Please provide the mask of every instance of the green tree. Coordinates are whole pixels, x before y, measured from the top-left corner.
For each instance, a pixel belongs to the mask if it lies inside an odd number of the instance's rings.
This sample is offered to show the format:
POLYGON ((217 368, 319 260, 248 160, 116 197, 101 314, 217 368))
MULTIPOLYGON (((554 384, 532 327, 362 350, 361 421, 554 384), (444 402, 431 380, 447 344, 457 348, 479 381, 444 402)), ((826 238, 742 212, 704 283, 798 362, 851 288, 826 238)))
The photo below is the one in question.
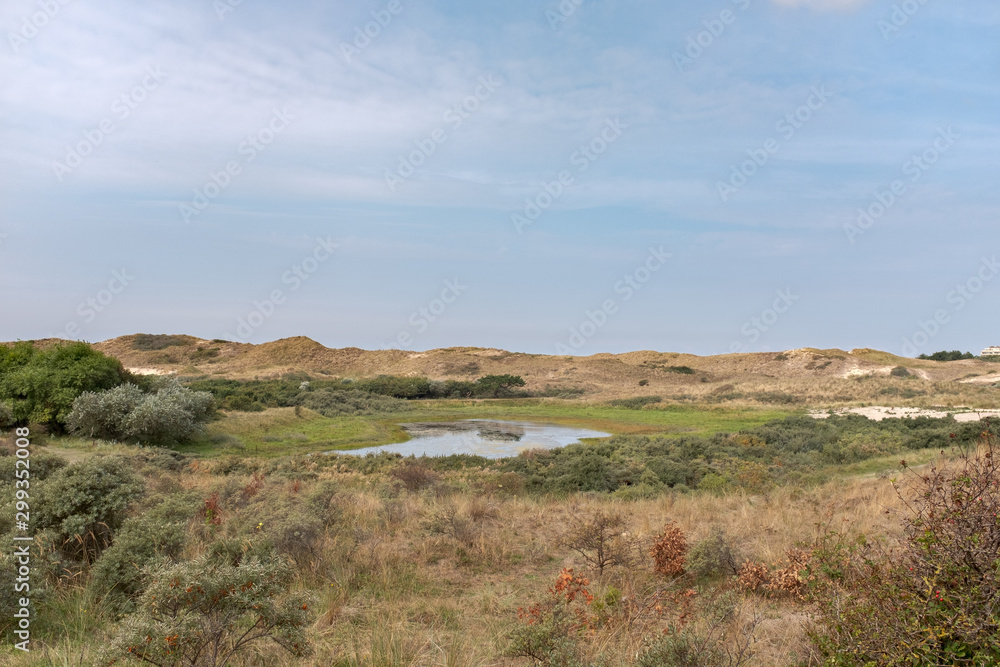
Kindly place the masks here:
POLYGON ((498 398, 501 394, 509 392, 512 387, 522 387, 526 384, 522 377, 513 375, 506 374, 504 375, 490 375, 484 376, 478 379, 475 384, 478 393, 492 396, 494 398, 498 398))
POLYGON ((157 666, 223 667, 235 660, 234 656, 252 644, 264 641, 274 642, 294 656, 303 656, 310 650, 304 633, 309 611, 309 601, 300 594, 286 593, 293 579, 291 567, 274 554, 271 558, 250 557, 235 564, 212 556, 203 556, 196 560, 178 563, 164 563, 147 568, 146 575, 150 582, 139 601, 136 612, 126 617, 106 652, 107 660, 133 660, 157 666))
POLYGON ((6 403, 16 424, 40 423, 61 431, 76 398, 86 391, 100 391, 120 385, 131 377, 118 360, 102 354, 84 343, 59 344, 47 349, 37 349, 31 342, 20 342, 13 346, 0 346, 0 402, 6 403))

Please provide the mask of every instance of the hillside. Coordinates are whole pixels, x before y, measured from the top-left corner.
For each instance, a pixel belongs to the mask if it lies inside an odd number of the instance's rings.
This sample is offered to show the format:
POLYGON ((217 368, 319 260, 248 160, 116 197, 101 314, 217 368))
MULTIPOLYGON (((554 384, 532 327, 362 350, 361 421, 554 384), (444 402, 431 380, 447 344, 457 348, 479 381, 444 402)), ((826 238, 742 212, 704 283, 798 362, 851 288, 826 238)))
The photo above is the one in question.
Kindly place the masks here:
POLYGON ((462 347, 415 352, 396 350, 369 351, 356 348, 331 349, 303 336, 256 345, 178 335, 133 334, 94 344, 95 348, 119 359, 134 372, 245 379, 276 378, 288 373, 304 373, 316 376, 355 378, 383 375, 425 376, 435 380, 470 380, 486 374, 513 374, 523 376, 529 390, 541 391, 548 387, 585 390, 587 398, 600 399, 653 394, 680 401, 791 403, 845 404, 874 401, 897 404, 971 405, 977 407, 997 407, 998 393, 992 384, 1000 382, 1000 365, 974 360, 940 362, 909 359, 870 349, 846 351, 804 348, 780 353, 751 353, 705 356, 647 351, 574 357, 514 353, 496 349, 462 347), (902 365, 912 376, 900 379, 889 374, 902 365))

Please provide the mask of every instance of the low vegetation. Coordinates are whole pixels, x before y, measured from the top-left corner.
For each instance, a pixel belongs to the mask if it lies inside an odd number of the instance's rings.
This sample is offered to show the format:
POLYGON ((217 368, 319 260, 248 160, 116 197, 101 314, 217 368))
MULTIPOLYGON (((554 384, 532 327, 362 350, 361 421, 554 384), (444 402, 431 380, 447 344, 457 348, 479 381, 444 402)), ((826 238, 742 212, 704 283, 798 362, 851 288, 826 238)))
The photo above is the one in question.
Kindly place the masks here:
MULTIPOLYGON (((854 414, 819 420, 800 414, 808 399, 792 388, 749 388, 755 405, 679 404, 664 394, 585 402, 527 394, 518 375, 486 375, 468 383, 389 375, 350 381, 297 374, 259 381, 134 379, 112 360, 64 345, 34 352, 15 346, 2 349, 0 428, 31 424, 30 498, 32 517, 32 653, 0 648, 0 661, 27 665, 140 664, 206 666, 512 665, 560 667, 970 665, 998 664, 1000 555, 1000 424, 924 418, 872 421, 854 414), (398 422, 502 417, 572 424, 608 431, 613 437, 496 460, 467 455, 431 458, 319 456, 324 449, 389 442, 400 437, 398 422), (56 374, 47 385, 39 369, 56 374)), ((0 461, 0 579, 13 580, 17 460, 4 436, 0 461)), ((842 381, 880 390, 922 391, 923 381, 913 375, 842 381)), ((18 601, 9 585, 0 592, 0 632, 9 638, 18 601)), ((184 337, 148 337, 135 342, 154 352, 187 343, 184 337)), ((678 380, 702 387, 708 374, 664 368, 678 380)))

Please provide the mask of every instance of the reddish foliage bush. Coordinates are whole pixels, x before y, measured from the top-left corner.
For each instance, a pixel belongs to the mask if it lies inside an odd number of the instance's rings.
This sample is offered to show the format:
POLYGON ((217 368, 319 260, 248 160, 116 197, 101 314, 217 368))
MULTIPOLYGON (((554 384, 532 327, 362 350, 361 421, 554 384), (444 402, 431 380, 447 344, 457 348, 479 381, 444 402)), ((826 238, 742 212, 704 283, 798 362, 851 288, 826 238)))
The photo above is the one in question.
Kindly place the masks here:
POLYGON ((667 576, 679 576, 683 574, 688 550, 687 540, 682 530, 673 522, 664 527, 663 531, 655 538, 651 550, 651 554, 654 560, 654 568, 657 573, 667 576))

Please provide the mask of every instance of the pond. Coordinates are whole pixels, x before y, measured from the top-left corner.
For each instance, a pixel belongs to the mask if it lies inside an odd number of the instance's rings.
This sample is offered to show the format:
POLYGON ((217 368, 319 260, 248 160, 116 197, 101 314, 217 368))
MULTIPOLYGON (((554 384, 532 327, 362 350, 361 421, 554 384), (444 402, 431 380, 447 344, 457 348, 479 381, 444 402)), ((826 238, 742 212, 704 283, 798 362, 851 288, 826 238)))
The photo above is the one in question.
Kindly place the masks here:
POLYGON ((436 422, 400 424, 412 438, 406 442, 360 449, 326 452, 330 454, 345 454, 362 456, 371 453, 391 452, 409 456, 444 456, 454 454, 471 454, 493 459, 514 456, 526 449, 550 449, 578 442, 583 438, 604 438, 611 434, 591 430, 539 423, 486 420, 465 420, 454 422, 436 422))

